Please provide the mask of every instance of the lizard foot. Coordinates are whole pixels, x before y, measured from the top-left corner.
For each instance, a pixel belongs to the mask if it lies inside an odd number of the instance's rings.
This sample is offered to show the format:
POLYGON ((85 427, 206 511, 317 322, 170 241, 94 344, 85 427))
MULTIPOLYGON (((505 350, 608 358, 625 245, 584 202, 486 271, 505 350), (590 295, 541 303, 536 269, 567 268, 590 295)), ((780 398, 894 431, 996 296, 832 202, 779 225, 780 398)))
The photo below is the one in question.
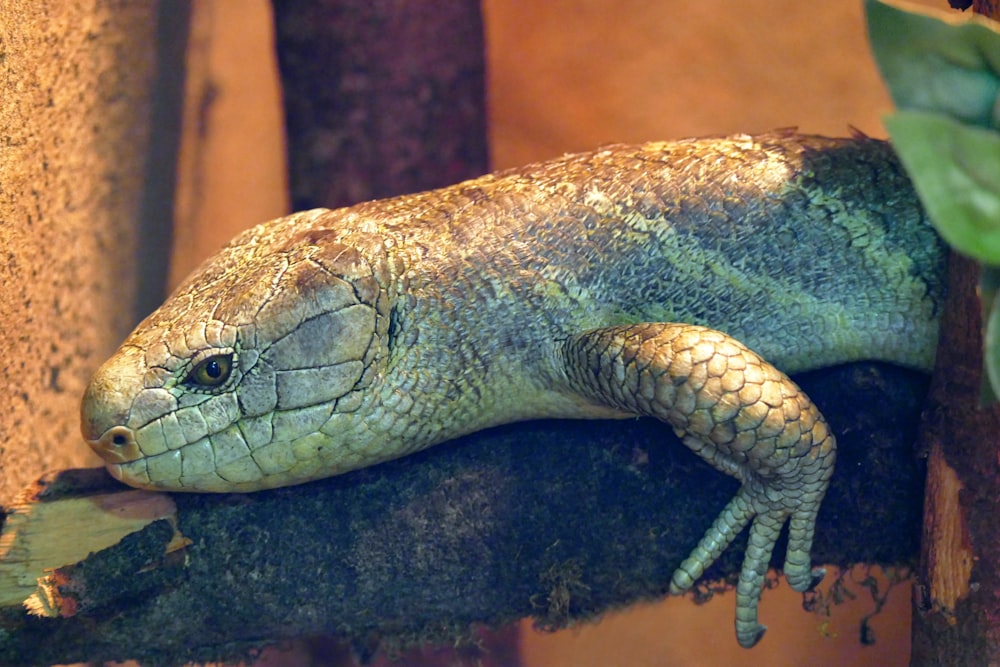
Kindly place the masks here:
POLYGON ((578 392, 625 410, 657 417, 670 424, 687 446, 716 468, 739 479, 743 485, 685 561, 674 572, 670 586, 671 594, 685 593, 746 526, 750 525, 749 540, 737 586, 736 637, 742 646, 751 647, 759 641, 766 629, 758 623, 758 604, 773 549, 784 524, 789 523, 789 541, 783 570, 793 590, 806 591, 823 577, 823 570, 812 568, 810 554, 818 511, 832 474, 835 458, 835 440, 818 410, 793 381, 742 344, 723 333, 689 324, 648 323, 598 329, 569 340, 565 352, 571 383, 578 392))
POLYGON ((692 552, 674 572, 670 586, 670 594, 677 595, 685 593, 727 547, 746 525, 750 523, 750 534, 737 586, 736 636, 741 646, 749 649, 760 640, 766 630, 758 621, 758 605, 772 553, 782 527, 790 518, 790 537, 784 565, 785 576, 793 590, 804 592, 816 585, 825 575, 824 568, 812 568, 809 553, 813 537, 813 529, 819 504, 806 502, 806 507, 801 506, 801 498, 775 485, 767 485, 755 479, 744 484, 737 495, 725 508, 692 552))

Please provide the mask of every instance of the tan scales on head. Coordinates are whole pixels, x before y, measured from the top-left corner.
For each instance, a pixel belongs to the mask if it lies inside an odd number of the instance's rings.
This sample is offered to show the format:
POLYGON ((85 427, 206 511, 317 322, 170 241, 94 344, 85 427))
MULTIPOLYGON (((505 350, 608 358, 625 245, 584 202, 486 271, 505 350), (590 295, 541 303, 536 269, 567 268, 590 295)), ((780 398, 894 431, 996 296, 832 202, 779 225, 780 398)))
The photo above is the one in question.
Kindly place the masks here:
POLYGON ((252 239, 249 252, 236 245, 223 260, 206 268, 179 288, 169 305, 151 316, 123 346, 123 352, 99 371, 84 402, 90 409, 83 428, 102 451, 113 452, 118 464, 135 463, 111 468, 128 482, 143 486, 175 485, 192 490, 220 490, 231 485, 266 486, 265 479, 296 465, 287 454, 278 454, 274 436, 284 443, 312 435, 328 420, 338 401, 357 389, 378 348, 377 313, 378 284, 366 260, 353 248, 339 243, 327 233, 309 233, 273 238, 271 253, 259 239, 252 239), (129 397, 108 388, 129 385, 141 376, 142 390, 129 397), (211 314, 212 320, 189 317, 195 302, 211 314), (106 423, 119 423, 130 432, 97 432, 106 423), (128 447, 116 443, 115 437, 128 440, 128 447))

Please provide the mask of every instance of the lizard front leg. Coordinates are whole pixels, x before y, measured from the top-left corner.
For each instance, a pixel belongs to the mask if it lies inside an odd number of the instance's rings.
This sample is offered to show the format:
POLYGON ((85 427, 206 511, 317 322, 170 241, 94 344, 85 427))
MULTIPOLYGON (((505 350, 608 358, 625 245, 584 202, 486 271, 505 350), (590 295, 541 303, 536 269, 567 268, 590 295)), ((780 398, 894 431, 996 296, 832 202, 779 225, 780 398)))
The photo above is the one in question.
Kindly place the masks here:
POLYGON ((770 557, 782 526, 789 520, 789 541, 783 570, 793 590, 806 591, 824 576, 822 569, 812 570, 810 554, 817 514, 835 465, 835 440, 820 413, 805 394, 789 378, 739 342, 721 332, 694 325, 649 323, 596 329, 570 338, 563 347, 563 359, 572 390, 600 402, 628 412, 655 417, 670 424, 685 444, 718 469, 741 480, 742 487, 673 576, 669 591, 676 595, 688 590, 748 523, 750 535, 737 587, 736 635, 741 646, 753 647, 767 629, 758 623, 757 609, 770 557))

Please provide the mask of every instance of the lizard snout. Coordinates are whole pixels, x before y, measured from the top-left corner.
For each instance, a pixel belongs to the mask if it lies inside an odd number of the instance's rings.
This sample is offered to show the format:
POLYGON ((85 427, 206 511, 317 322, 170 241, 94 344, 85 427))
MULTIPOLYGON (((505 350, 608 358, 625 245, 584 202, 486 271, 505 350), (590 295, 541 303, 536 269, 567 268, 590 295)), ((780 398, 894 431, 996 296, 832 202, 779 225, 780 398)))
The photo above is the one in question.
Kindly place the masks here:
POLYGON ((122 463, 134 460, 143 456, 133 429, 127 425, 133 407, 133 396, 122 388, 131 385, 131 370, 139 372, 138 358, 126 355, 105 364, 95 373, 84 395, 81 405, 81 432, 90 447, 108 463, 122 463))

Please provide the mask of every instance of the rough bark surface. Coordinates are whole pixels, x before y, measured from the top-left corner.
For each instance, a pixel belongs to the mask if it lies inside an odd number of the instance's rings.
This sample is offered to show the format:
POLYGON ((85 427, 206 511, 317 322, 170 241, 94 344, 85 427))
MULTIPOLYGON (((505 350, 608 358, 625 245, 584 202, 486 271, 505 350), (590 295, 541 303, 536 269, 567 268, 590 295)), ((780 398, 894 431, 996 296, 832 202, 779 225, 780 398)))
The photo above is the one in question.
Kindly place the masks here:
POLYGON ((285 0, 275 3, 277 53, 284 90, 292 207, 294 211, 321 206, 333 208, 366 200, 445 186, 488 171, 484 82, 484 52, 480 9, 478 0, 450 0, 432 3, 358 0, 285 0))
MULTIPOLYGON (((531 614, 551 628, 638 600, 663 596, 671 573, 734 491, 735 481, 708 468, 656 421, 628 422, 541 422, 509 426, 478 434, 397 461, 313 484, 247 495, 176 495, 180 531, 193 542, 181 558, 158 563, 171 529, 158 523, 83 562, 79 575, 98 602, 65 619, 35 619, 15 611, 0 615, 0 664, 14 666, 134 658, 148 665, 236 659, 255 647, 284 638, 331 634, 350 641, 365 655, 383 642, 395 646, 470 637, 470 623, 497 625, 531 614)), ((796 378, 825 413, 841 441, 838 468, 820 518, 814 556, 817 563, 906 563, 916 555, 923 470, 912 450, 914 427, 927 384, 925 377, 883 365, 860 364, 796 378)), ((711 574, 725 576, 740 568, 742 545, 729 550, 711 574)), ((732 628, 719 628, 720 641, 730 641, 732 628)))
MULTIPOLYGON (((176 24, 157 22, 158 4, 104 0, 55 1, 5 0, 0 9, 0 280, 0 446, 0 504, 10 500, 17 491, 45 470, 96 462, 78 438, 78 400, 94 368, 109 354, 137 319, 143 292, 157 293, 166 261, 140 256, 163 249, 155 240, 169 229, 170 201, 161 190, 172 182, 172 162, 156 152, 162 138, 169 139, 168 108, 158 96, 170 74, 157 68, 158 31, 176 24), (136 275, 140 264, 146 277, 136 275)), ((179 6, 171 2, 173 22, 177 20, 179 6)))
POLYGON ((928 481, 928 500, 921 563, 915 585, 911 664, 915 667, 990 665, 1000 664, 1000 537, 995 526, 1000 507, 997 450, 1000 431, 1000 407, 979 408, 982 346, 980 307, 976 289, 978 270, 973 261, 955 256, 952 261, 949 289, 935 374, 928 400, 927 422, 921 433, 922 446, 941 462, 931 467, 937 474, 928 481), (954 503, 933 502, 935 489, 950 486, 946 478, 954 476, 960 489, 954 503), (933 530, 942 523, 957 526, 956 530, 944 532, 933 530), (946 584, 941 580, 950 577, 954 580, 946 584), (972 559, 971 571, 965 561, 972 559))

